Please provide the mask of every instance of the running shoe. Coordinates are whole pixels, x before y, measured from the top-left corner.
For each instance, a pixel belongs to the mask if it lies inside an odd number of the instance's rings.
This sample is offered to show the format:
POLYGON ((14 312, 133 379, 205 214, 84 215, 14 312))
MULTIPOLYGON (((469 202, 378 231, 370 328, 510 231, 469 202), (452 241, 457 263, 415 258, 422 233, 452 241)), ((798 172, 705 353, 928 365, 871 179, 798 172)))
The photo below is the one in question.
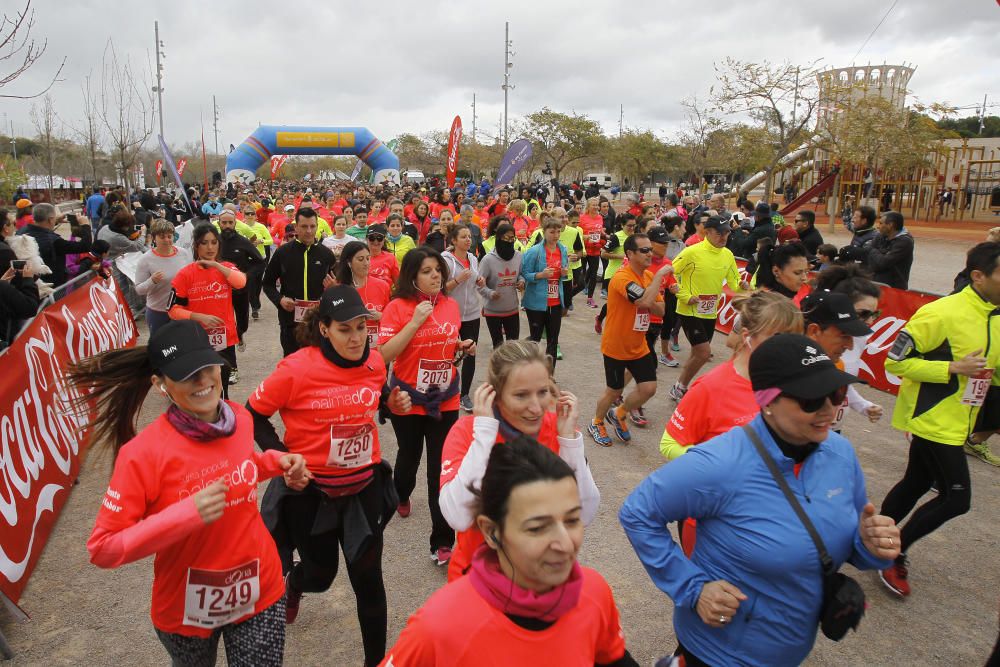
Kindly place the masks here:
POLYGON ((889 568, 880 572, 880 580, 891 592, 900 597, 906 597, 910 595, 910 586, 908 582, 908 571, 905 556, 900 556, 893 565, 889 568))
POLYGON ((631 435, 627 426, 627 421, 618 419, 616 408, 610 408, 606 414, 605 421, 610 423, 617 437, 624 442, 628 443, 631 439, 631 435))
POLYGON ((397 508, 397 512, 401 518, 405 518, 411 515, 411 504, 409 500, 405 502, 400 502, 397 508))
POLYGON ((452 548, 448 547, 440 547, 431 554, 431 558, 435 563, 436 565, 443 566, 448 564, 452 555, 452 548))
POLYGON ((612 439, 608 436, 604 422, 597 424, 592 422, 588 427, 588 432, 597 444, 603 447, 609 447, 613 445, 612 439))
POLYGON ((682 388, 679 383, 675 382, 670 388, 668 394, 671 400, 679 402, 687 392, 687 388, 682 388))
POLYGON ((598 306, 592 297, 587 298, 587 306, 594 309, 598 308, 598 306))
POLYGON ((679 341, 677 336, 671 337, 671 342, 670 346, 672 351, 676 352, 680 351, 679 341))
POLYGON ((470 397, 467 395, 460 397, 460 408, 466 412, 473 412, 473 404, 470 397))
POLYGON ((606 289, 602 289, 600 293, 601 294, 601 298, 607 300, 608 296, 608 293, 606 289))
POLYGON ((964 448, 965 453, 981 460, 990 465, 1000 467, 1000 458, 992 453, 987 442, 975 443, 971 439, 967 439, 964 448))
POLYGON ((256 320, 259 319, 259 311, 257 310, 253 310, 251 314, 252 319, 256 320))
POLYGON ((561 347, 557 344, 556 356, 556 360, 562 360, 563 356, 561 351, 561 347))
POLYGON ((245 351, 246 347, 245 341, 242 338, 237 345, 237 351, 241 353, 245 351))
POLYGON ((629 419, 636 427, 644 428, 648 426, 648 421, 645 416, 643 407, 639 407, 629 412, 629 419))
POLYGON ((599 315, 595 316, 595 320, 594 329, 597 334, 602 334, 603 326, 603 322, 599 315))
POLYGON ((658 357, 658 362, 662 365, 669 367, 679 367, 680 365, 679 361, 670 355, 660 354, 658 357))
POLYGON ((297 617, 299 610, 301 600, 303 596, 302 592, 298 591, 292 587, 290 580, 292 572, 290 571, 285 577, 284 581, 286 592, 286 625, 293 624, 297 617))
POLYGON ((228 383, 230 386, 235 385, 239 382, 239 373, 238 369, 232 369, 230 373, 228 383))

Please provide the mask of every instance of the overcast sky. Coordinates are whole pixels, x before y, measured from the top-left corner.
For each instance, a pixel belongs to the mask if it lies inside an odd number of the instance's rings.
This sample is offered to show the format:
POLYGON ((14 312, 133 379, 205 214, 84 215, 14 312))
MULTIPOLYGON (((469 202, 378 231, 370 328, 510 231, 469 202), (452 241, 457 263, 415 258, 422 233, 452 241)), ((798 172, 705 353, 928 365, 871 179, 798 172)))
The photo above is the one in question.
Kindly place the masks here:
MULTIPOLYGON (((454 115, 461 114, 467 136, 472 130, 472 96, 476 94, 478 131, 495 134, 503 109, 502 81, 504 22, 509 21, 514 50, 510 115, 521 116, 547 105, 559 111, 584 113, 599 121, 607 132, 618 131, 619 105, 623 105, 625 127, 650 129, 667 138, 675 134, 683 120, 679 99, 696 94, 704 98, 714 82, 713 62, 727 58, 806 63, 818 58, 827 67, 869 63, 911 63, 917 67, 909 88, 921 100, 973 106, 989 94, 990 104, 1000 104, 999 6, 997 0, 901 0, 855 60, 851 60, 893 0, 705 2, 537 2, 354 1, 246 0, 147 2, 84 0, 35 0, 35 39, 48 39, 48 51, 30 72, 2 90, 7 94, 32 94, 43 88, 64 55, 68 62, 52 92, 58 114, 67 121, 79 122, 80 83, 91 70, 99 80, 103 52, 109 38, 138 65, 153 69, 154 20, 158 20, 165 51, 164 112, 167 143, 178 146, 200 137, 200 115, 204 116, 206 146, 212 151, 212 95, 220 107, 220 150, 242 141, 259 123, 298 125, 362 125, 384 141, 404 132, 447 131, 454 115)), ((32 101, 4 100, 0 104, 18 135, 34 135, 28 114, 32 101)), ((23 4, 24 0, 4 0, 5 12, 23 4)))

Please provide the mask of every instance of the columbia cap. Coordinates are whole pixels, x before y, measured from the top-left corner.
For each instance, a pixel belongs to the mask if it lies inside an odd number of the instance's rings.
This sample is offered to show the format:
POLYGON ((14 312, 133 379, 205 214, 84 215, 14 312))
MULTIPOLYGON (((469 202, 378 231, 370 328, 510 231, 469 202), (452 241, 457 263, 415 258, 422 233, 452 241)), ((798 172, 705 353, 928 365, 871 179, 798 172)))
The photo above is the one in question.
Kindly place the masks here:
POLYGON ((859 318, 849 297, 845 294, 823 290, 811 292, 802 301, 800 307, 806 322, 818 324, 822 327, 833 325, 846 334, 853 336, 866 336, 871 334, 872 330, 859 318))
POLYGON ((191 320, 179 320, 170 322, 158 328, 149 341, 147 348, 148 358, 154 370, 174 381, 183 381, 207 366, 223 366, 227 363, 212 347, 205 329, 199 324, 191 320))
POLYGON ((758 346, 751 354, 748 368, 752 387, 755 392, 775 388, 796 398, 813 399, 828 395, 840 387, 862 381, 857 377, 839 370, 831 359, 816 342, 800 334, 783 333, 771 337, 758 346))

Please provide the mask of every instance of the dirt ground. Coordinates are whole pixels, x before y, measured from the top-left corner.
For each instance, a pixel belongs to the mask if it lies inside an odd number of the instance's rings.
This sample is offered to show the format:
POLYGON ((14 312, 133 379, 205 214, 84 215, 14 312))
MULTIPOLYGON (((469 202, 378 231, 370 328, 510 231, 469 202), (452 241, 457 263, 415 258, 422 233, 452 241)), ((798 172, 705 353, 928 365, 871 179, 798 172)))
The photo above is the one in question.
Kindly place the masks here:
MULTIPOLYGON (((859 630, 838 644, 819 636, 807 665, 982 665, 996 638, 998 593, 1000 589, 1000 523, 996 522, 1000 470, 971 459, 973 510, 920 542, 911 551, 912 596, 904 602, 887 595, 873 572, 858 574, 871 606, 859 630)), ((148 560, 107 572, 89 564, 85 544, 109 475, 110 459, 91 455, 21 601, 32 620, 20 625, 0 611, 0 626, 17 654, 11 665, 160 665, 168 663, 148 618, 152 566, 148 560)), ((626 495, 662 461, 656 446, 672 407, 665 390, 678 371, 660 367, 660 393, 647 405, 651 428, 634 432, 633 444, 603 449, 587 440, 588 457, 602 494, 601 511, 586 533, 580 561, 601 571, 615 591, 630 651, 643 666, 674 649, 671 601, 649 581, 617 521, 617 512, 626 495)), ((384 566, 389 603, 389 643, 395 640, 409 615, 446 579, 444 570, 434 566, 428 556, 429 520, 424 491, 417 485, 411 518, 393 520, 387 530, 384 566)), ((287 665, 361 665, 361 647, 353 594, 345 576, 339 576, 328 593, 306 596, 297 622, 288 628, 285 656, 287 665)), ((581 398, 584 417, 592 410, 604 382, 592 314, 578 297, 576 309, 563 325, 562 348, 565 358, 556 369, 559 382, 581 398)), ((906 441, 890 427, 888 418, 873 426, 851 412, 844 433, 853 441, 867 477, 869 495, 877 506, 902 473, 906 459, 906 441)), ((247 335, 248 351, 240 357, 241 382, 233 389, 234 400, 242 401, 280 358, 275 313, 268 303, 247 335)), ((912 287, 947 293, 970 241, 931 240, 919 234, 912 287)), ((391 427, 382 428, 383 454, 392 462, 397 448, 391 427)), ((152 396, 141 418, 145 424, 165 407, 152 396)), ((894 399, 870 389, 862 392, 891 411, 894 399)), ((478 373, 481 379, 490 346, 483 338, 478 373)), ((727 351, 717 336, 714 363, 726 359, 727 351)), ((830 240, 843 244, 849 237, 840 231, 830 240)))

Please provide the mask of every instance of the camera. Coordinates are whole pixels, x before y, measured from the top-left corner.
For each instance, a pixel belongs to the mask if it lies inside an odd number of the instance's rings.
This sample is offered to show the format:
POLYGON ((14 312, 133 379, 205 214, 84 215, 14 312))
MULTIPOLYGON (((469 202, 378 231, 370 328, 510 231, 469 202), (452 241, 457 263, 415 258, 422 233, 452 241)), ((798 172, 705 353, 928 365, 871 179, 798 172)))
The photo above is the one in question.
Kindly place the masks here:
POLYGON ((143 228, 143 225, 139 224, 135 224, 134 226, 133 224, 133 230, 136 232, 141 232, 143 228))
POLYGON ((78 226, 78 217, 74 214, 70 213, 65 215, 66 221, 73 227, 78 226))
POLYGON ((26 266, 26 260, 11 260, 11 268, 18 272, 22 271, 26 266))

